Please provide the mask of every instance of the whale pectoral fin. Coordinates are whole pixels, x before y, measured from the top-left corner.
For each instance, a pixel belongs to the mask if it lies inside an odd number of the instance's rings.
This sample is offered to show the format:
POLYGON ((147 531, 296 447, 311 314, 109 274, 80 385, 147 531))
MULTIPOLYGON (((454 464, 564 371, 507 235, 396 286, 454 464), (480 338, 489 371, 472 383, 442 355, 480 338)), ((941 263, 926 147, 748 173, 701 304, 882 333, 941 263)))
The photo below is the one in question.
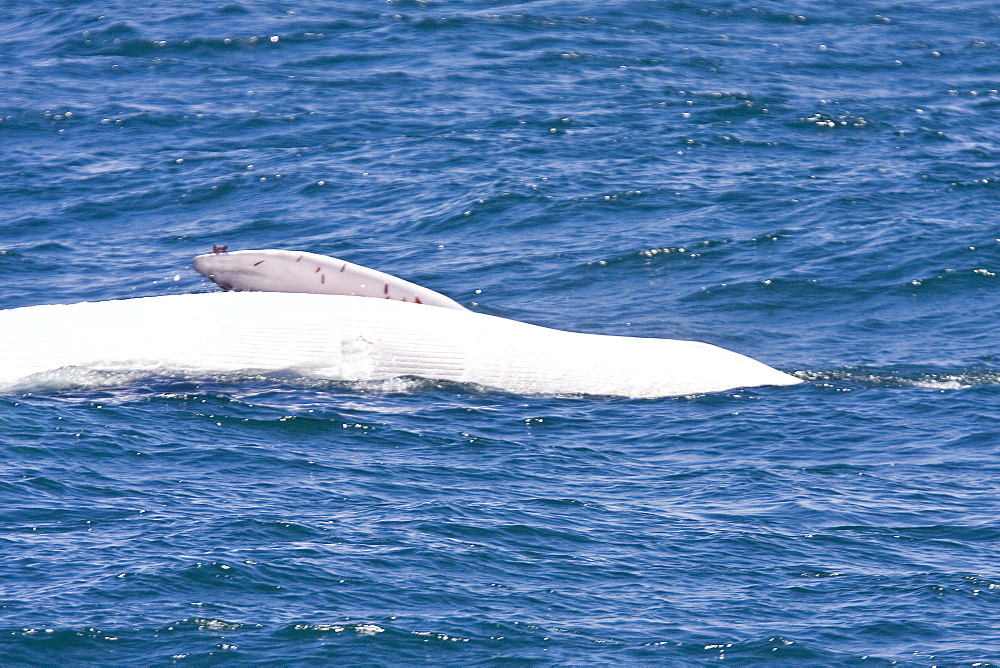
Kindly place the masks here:
POLYGON ((194 257, 193 264, 195 270, 209 278, 225 290, 349 295, 396 300, 462 310, 467 310, 449 297, 392 275, 335 258, 307 252, 270 249, 220 252, 213 249, 213 253, 194 257))

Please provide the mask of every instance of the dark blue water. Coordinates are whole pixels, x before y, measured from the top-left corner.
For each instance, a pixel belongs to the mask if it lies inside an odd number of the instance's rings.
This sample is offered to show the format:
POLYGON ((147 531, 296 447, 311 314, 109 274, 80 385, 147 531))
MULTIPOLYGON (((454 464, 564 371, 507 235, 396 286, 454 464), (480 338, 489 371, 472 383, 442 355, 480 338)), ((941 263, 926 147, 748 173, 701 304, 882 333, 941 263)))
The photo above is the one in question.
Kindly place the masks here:
POLYGON ((609 664, 962 665, 1000 663, 1000 356, 996 315, 1000 301, 1000 13, 992 2, 555 1, 118 2, 4 2, 0 41, 0 308, 210 290, 188 262, 211 247, 307 249, 371 266, 444 292, 479 311, 576 331, 704 340, 749 355, 808 380, 804 385, 659 400, 519 396, 430 382, 388 385, 152 378, 112 388, 83 387, 0 397, 0 662, 7 664, 487 664, 492 665, 609 664))

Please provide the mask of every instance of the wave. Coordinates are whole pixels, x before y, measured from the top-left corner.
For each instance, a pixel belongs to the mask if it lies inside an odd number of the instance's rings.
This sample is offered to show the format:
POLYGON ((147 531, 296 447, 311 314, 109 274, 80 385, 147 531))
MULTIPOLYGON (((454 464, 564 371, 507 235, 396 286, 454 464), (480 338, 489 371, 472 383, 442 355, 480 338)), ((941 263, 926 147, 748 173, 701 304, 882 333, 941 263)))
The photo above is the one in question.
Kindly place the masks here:
POLYGON ((864 387, 897 389, 902 388, 920 388, 946 391, 970 389, 1000 385, 1000 370, 984 368, 971 368, 946 371, 938 371, 916 368, 912 366, 898 367, 855 367, 849 366, 838 369, 822 371, 798 371, 791 373, 802 380, 823 386, 846 391, 847 386, 858 385, 864 387))

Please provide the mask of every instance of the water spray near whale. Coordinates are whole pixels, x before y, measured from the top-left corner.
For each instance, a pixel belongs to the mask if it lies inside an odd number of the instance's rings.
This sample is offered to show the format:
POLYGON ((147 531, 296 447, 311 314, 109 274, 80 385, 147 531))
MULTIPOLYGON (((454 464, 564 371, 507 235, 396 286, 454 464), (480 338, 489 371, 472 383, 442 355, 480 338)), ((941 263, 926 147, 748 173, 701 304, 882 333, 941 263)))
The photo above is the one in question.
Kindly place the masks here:
POLYGON ((797 384, 803 381, 736 352, 694 341, 599 335, 562 331, 470 311, 445 295, 393 276, 338 259, 306 252, 278 250, 227 251, 217 247, 214 253, 195 257, 193 267, 226 291, 185 294, 60 305, 31 306, 0 311, 0 390, 15 391, 41 386, 74 374, 115 373, 209 378, 220 375, 290 374, 340 381, 375 381, 406 377, 461 383, 520 394, 577 394, 634 397, 655 397, 708 393, 744 387, 797 384))

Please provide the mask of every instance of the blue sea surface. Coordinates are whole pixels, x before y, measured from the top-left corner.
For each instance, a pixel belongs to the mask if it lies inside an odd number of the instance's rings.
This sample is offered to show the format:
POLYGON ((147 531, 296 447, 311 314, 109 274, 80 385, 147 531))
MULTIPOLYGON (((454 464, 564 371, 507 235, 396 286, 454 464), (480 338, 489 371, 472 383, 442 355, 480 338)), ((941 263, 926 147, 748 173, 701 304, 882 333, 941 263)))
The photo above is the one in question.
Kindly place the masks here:
POLYGON ((20 1, 3 3, 0 42, 0 308, 214 290, 189 264, 212 247, 305 249, 374 267, 448 294, 473 310, 573 331, 707 341, 753 357, 808 381, 800 385, 651 400, 580 396, 520 396, 477 387, 414 380, 380 385, 295 380, 155 377, 108 386, 68 386, 0 396, 0 663, 7 665, 706 665, 1000 665, 1000 215, 1000 12, 995 2, 704 0, 583 2, 476 0, 20 1))

